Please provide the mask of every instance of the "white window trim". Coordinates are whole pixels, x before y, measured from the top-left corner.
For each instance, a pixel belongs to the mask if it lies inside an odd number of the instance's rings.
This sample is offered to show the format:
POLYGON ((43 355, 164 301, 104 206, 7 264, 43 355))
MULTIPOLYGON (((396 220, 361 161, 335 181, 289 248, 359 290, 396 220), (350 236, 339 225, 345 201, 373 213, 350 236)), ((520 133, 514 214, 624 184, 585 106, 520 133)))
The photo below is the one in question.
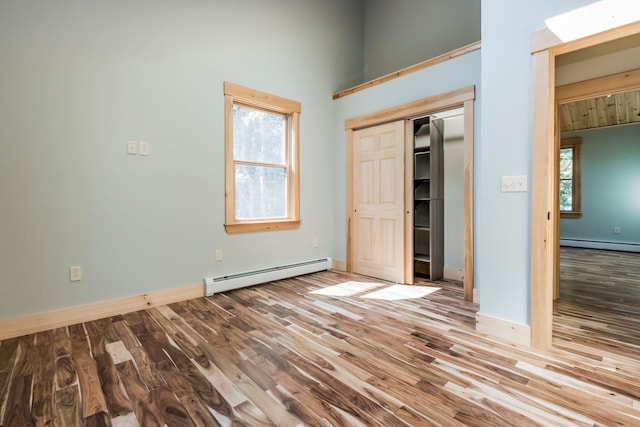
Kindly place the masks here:
POLYGON ((226 207, 225 228, 228 233, 236 233, 291 229, 298 228, 300 224, 299 144, 299 121, 302 105, 298 102, 252 89, 228 82, 224 82, 225 108, 225 203, 226 207), (287 182, 287 214, 285 218, 279 219, 266 218, 262 219, 241 220, 235 217, 235 169, 233 155, 233 108, 234 104, 285 114, 289 116, 288 124, 289 128, 287 182))

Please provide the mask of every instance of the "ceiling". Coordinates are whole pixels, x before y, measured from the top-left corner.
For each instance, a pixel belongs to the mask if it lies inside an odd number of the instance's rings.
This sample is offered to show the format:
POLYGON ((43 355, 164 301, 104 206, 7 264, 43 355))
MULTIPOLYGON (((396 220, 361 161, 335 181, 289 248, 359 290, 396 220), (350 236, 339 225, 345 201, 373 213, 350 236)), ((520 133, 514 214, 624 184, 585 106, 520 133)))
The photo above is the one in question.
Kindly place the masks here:
POLYGON ((561 104, 559 112, 560 130, 564 132, 635 123, 640 123, 640 90, 636 90, 629 92, 598 97, 591 99, 561 104))

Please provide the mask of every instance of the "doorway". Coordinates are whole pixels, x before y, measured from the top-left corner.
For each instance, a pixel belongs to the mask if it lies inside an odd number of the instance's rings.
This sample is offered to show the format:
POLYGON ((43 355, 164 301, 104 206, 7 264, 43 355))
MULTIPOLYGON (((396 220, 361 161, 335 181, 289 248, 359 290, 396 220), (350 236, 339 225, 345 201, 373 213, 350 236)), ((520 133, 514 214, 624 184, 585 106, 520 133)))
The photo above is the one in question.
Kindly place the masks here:
MULTIPOLYGON (((531 346, 542 349, 550 349, 552 345, 553 307, 553 300, 558 290, 559 264, 559 230, 558 181, 559 128, 557 124, 558 101, 562 95, 555 87, 555 61, 557 56, 589 47, 596 46, 615 40, 640 34, 640 21, 572 41, 561 41, 547 29, 532 35, 532 47, 534 70, 534 115, 532 161, 531 267, 531 346)), ((595 96, 604 92, 625 91, 640 86, 640 73, 630 72, 600 79, 596 85, 586 85, 581 88, 580 95, 584 99, 595 96)))
MULTIPOLYGON (((473 297, 473 148, 475 88, 471 86, 376 112, 346 120, 345 124, 346 134, 347 162, 347 271, 354 272, 354 250, 356 246, 354 242, 355 211, 354 202, 354 131, 386 123, 402 120, 407 120, 458 107, 463 109, 464 115, 464 158, 463 162, 464 178, 464 250, 463 283, 465 300, 472 301, 473 297)), ((404 220, 405 236, 413 232, 412 209, 414 193, 413 177, 405 174, 404 193, 404 220)), ((413 245, 408 246, 412 239, 405 238, 404 257, 404 283, 413 283, 413 245)), ((413 160, 413 150, 405 150, 405 163, 413 160)))

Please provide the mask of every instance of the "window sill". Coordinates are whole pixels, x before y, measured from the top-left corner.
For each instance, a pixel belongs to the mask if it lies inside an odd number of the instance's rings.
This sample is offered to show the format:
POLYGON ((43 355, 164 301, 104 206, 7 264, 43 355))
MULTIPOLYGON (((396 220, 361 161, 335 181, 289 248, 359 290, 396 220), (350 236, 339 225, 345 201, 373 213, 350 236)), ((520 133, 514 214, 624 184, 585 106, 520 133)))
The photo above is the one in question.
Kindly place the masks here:
POLYGON ((301 220, 290 220, 285 220, 270 221, 248 222, 225 224, 226 233, 230 234, 250 232, 270 231, 296 229, 300 227, 301 220))
POLYGON ((583 215, 582 214, 581 212, 562 212, 561 210, 560 214, 560 218, 579 218, 583 215))

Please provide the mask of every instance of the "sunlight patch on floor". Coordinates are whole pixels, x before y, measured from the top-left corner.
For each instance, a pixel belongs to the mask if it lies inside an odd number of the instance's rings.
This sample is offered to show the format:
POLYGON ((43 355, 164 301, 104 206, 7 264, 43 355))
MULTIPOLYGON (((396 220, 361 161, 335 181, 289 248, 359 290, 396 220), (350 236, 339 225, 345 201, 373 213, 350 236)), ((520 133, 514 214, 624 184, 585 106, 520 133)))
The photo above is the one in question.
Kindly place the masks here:
POLYGON ((365 292, 370 290, 385 285, 382 283, 375 283, 359 282, 349 281, 336 285, 323 288, 311 292, 309 293, 330 296, 350 296, 365 292))
POLYGON ((410 285, 393 285, 388 287, 362 296, 362 298, 371 299, 387 300, 390 301, 397 300, 421 298, 441 289, 442 288, 410 285))

